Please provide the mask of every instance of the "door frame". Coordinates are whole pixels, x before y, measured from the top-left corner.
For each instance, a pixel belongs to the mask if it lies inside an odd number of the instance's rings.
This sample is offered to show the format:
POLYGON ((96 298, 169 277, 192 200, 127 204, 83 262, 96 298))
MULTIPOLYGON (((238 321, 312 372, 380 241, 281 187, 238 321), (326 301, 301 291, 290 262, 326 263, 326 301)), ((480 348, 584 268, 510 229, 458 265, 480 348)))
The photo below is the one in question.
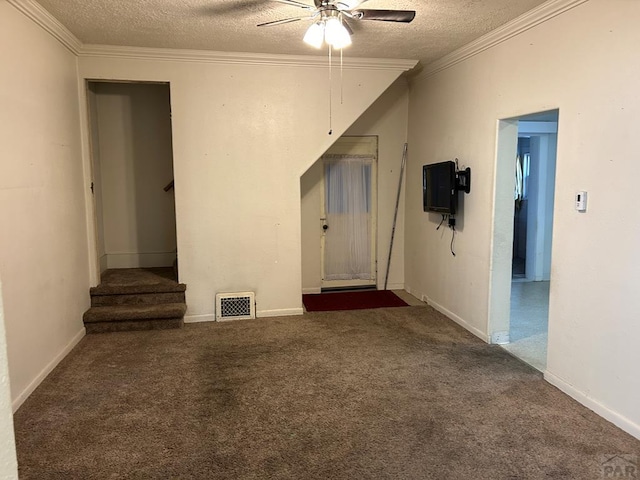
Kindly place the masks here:
POLYGON ((323 164, 320 188, 320 218, 321 240, 320 244, 321 284, 321 290, 366 287, 377 287, 377 236, 378 202, 378 135, 369 135, 367 136, 341 136, 324 154, 361 155, 371 155, 373 159, 371 170, 371 209, 369 213, 371 218, 371 240, 370 250, 372 279, 368 280, 359 279, 351 280, 325 280, 325 268, 326 234, 323 228, 326 221, 326 192, 325 169, 323 164))
MULTIPOLYGON (((89 256, 89 274, 90 286, 97 286, 100 282, 103 269, 100 256, 98 216, 95 191, 98 187, 96 183, 96 168, 95 155, 92 134, 92 123, 94 119, 89 91, 91 84, 107 84, 166 85, 169 90, 170 108, 172 109, 172 101, 173 95, 171 81, 156 81, 82 77, 83 88, 79 89, 80 104, 85 106, 80 109, 80 122, 82 142, 82 153, 86 188, 85 192, 86 216, 89 256)), ((174 149, 175 145, 173 117, 170 111, 172 156, 174 175, 174 193, 175 191, 175 154, 174 149)), ((174 205, 176 244, 179 243, 177 201, 174 205)))
MULTIPOLYGON (((512 263, 513 257, 512 252, 514 229, 514 204, 513 197, 515 173, 515 157, 517 153, 517 145, 520 127, 520 122, 531 120, 536 116, 558 110, 559 108, 542 110, 538 113, 525 114, 498 120, 497 125, 496 154, 494 169, 493 214, 491 230, 492 234, 491 245, 489 293, 488 310, 488 326, 487 331, 488 343, 497 344, 509 344, 511 306, 512 263)), ((549 187, 555 191, 555 180, 549 187)), ((553 255, 550 262, 553 270, 553 255)), ((555 206, 551 214, 555 217, 555 206)))

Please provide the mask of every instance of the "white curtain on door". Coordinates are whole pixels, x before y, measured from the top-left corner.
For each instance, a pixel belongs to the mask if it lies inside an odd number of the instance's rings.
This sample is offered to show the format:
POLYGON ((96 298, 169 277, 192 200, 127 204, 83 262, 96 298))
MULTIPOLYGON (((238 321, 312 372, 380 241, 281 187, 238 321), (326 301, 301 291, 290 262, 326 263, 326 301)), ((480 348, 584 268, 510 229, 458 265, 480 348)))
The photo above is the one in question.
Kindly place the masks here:
POLYGON ((368 280, 372 279, 371 254, 371 173, 374 159, 370 156, 342 155, 323 155, 325 174, 325 211, 328 228, 325 235, 325 280, 350 280, 357 279, 368 280))

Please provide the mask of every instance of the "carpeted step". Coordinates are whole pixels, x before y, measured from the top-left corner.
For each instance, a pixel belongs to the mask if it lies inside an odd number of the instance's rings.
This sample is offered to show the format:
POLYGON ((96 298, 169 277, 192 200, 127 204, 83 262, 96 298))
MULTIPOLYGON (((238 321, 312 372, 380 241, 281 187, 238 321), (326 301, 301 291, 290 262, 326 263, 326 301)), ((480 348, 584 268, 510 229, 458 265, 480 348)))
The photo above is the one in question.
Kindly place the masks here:
POLYGON ((88 333, 92 333, 112 331, 137 330, 168 328, 180 328, 183 324, 183 318, 187 308, 185 303, 165 303, 161 304, 117 305, 92 307, 84 313, 83 319, 88 333))
POLYGON ((92 323, 110 321, 122 321, 151 319, 174 318, 183 317, 187 306, 183 303, 169 303, 171 304, 147 305, 124 305, 110 306, 92 307, 84 314, 83 319, 85 323, 92 323))
POLYGON ((128 294, 99 294, 91 296, 91 306, 94 307, 106 306, 125 305, 156 304, 179 303, 185 303, 185 291, 178 292, 150 293, 128 294))
POLYGON ((151 284, 112 284, 103 282, 96 287, 89 288, 91 296, 122 295, 155 294, 153 293, 178 293, 186 291, 186 284, 172 282, 151 284))
POLYGON ((129 321, 103 322, 89 323, 85 324, 87 334, 98 333, 104 333, 128 331, 153 330, 172 329, 180 328, 183 326, 184 322, 182 318, 177 318, 173 319, 153 319, 129 321))
POLYGON ((88 333, 175 328, 181 327, 184 323, 183 318, 187 308, 185 301, 186 285, 177 283, 177 278, 173 268, 139 268, 109 269, 102 273, 100 285, 90 289, 91 307, 84 315, 84 322, 88 333))

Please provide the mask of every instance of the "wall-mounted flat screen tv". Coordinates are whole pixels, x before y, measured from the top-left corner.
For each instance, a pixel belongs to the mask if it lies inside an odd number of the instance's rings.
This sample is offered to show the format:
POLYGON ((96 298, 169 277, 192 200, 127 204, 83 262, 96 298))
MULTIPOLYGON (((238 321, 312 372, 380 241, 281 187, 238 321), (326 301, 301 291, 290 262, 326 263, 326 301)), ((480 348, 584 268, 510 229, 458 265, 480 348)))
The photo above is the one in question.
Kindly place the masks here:
POLYGON ((456 213, 458 196, 456 180, 456 169, 455 162, 451 161, 436 163, 423 166, 423 208, 425 212, 434 212, 452 215, 456 213))

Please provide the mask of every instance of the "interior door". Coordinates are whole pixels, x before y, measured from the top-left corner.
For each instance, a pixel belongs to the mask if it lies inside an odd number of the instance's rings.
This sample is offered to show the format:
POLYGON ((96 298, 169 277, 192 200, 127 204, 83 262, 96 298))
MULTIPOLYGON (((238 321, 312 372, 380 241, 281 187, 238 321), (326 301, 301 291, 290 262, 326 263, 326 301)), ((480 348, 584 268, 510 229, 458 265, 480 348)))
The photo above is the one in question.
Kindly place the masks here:
POLYGON ((322 229, 322 288, 329 288, 365 286, 376 286, 376 159, 374 154, 368 153, 333 154, 329 153, 323 156, 323 186, 321 222, 322 229))

